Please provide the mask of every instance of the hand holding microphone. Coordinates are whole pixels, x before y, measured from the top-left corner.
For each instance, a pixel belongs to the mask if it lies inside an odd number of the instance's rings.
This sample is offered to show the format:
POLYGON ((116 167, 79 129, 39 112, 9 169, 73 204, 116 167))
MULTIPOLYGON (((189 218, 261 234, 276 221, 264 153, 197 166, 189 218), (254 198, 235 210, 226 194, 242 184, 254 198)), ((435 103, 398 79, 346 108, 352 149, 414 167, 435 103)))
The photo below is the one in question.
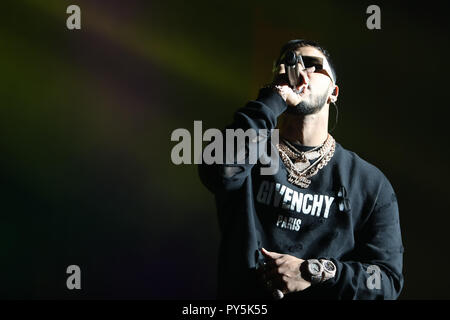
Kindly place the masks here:
POLYGON ((286 55, 282 62, 278 67, 278 73, 275 77, 273 83, 277 91, 280 95, 287 103, 288 106, 296 106, 303 100, 301 95, 307 87, 309 83, 309 79, 308 72, 314 72, 314 67, 305 69, 301 56, 302 55, 296 55, 294 51, 289 51, 286 55))

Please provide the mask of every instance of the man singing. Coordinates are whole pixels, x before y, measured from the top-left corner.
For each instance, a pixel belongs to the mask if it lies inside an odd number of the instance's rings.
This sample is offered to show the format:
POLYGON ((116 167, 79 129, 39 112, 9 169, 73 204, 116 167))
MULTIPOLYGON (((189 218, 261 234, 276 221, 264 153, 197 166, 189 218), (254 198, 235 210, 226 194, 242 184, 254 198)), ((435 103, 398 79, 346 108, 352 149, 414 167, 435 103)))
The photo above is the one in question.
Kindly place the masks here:
POLYGON ((275 146, 280 166, 274 175, 262 175, 260 169, 261 162, 240 164, 230 162, 198 165, 201 182, 215 195, 221 236, 218 266, 218 298, 249 299, 283 298, 288 299, 397 299, 403 287, 403 250, 397 201, 393 188, 381 171, 352 152, 343 148, 328 132, 329 105, 337 100, 339 92, 334 69, 328 52, 315 42, 304 40, 293 40, 284 45, 275 64, 275 76, 272 84, 260 90, 258 97, 234 113, 234 122, 227 129, 271 129, 279 128, 279 138, 275 146))

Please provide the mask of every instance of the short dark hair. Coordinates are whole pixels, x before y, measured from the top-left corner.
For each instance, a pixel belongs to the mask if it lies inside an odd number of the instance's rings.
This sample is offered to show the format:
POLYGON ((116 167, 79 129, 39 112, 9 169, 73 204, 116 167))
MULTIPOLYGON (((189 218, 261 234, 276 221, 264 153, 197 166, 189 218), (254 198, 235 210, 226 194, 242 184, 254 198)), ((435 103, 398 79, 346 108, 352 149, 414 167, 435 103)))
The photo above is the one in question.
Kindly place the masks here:
POLYGON ((328 51, 317 42, 309 40, 301 39, 294 39, 296 40, 291 40, 284 44, 280 51, 280 54, 274 65, 274 71, 279 66, 284 55, 287 51, 292 50, 296 50, 302 47, 310 46, 315 48, 321 52, 326 58, 331 69, 332 75, 336 82, 337 78, 334 65, 334 64, 328 51))

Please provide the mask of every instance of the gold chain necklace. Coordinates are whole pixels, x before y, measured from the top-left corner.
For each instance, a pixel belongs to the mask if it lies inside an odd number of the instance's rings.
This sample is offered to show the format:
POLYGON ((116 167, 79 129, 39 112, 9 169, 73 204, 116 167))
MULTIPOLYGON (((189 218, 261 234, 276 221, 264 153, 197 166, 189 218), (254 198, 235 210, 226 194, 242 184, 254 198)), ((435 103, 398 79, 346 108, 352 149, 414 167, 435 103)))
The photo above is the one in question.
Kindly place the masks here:
POLYGON ((280 156, 288 171, 288 181, 303 188, 307 188, 311 182, 308 178, 312 177, 327 164, 334 154, 336 141, 329 133, 326 141, 320 146, 308 151, 304 152, 299 151, 288 142, 283 139, 277 146, 280 156), (312 164, 308 161, 315 158, 319 158, 312 164))

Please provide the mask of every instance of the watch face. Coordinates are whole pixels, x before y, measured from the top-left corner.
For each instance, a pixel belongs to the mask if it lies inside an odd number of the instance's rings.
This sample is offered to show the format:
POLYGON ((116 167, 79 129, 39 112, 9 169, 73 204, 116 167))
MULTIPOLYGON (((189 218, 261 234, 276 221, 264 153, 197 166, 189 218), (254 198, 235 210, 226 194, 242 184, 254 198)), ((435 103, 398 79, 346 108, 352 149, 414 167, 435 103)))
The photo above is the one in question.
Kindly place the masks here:
POLYGON ((323 265, 324 265, 324 267, 326 270, 331 272, 335 270, 335 268, 334 264, 330 261, 326 261, 323 265))
POLYGON ((309 271, 313 274, 319 274, 321 271, 320 264, 315 262, 310 264, 309 265, 309 271))

